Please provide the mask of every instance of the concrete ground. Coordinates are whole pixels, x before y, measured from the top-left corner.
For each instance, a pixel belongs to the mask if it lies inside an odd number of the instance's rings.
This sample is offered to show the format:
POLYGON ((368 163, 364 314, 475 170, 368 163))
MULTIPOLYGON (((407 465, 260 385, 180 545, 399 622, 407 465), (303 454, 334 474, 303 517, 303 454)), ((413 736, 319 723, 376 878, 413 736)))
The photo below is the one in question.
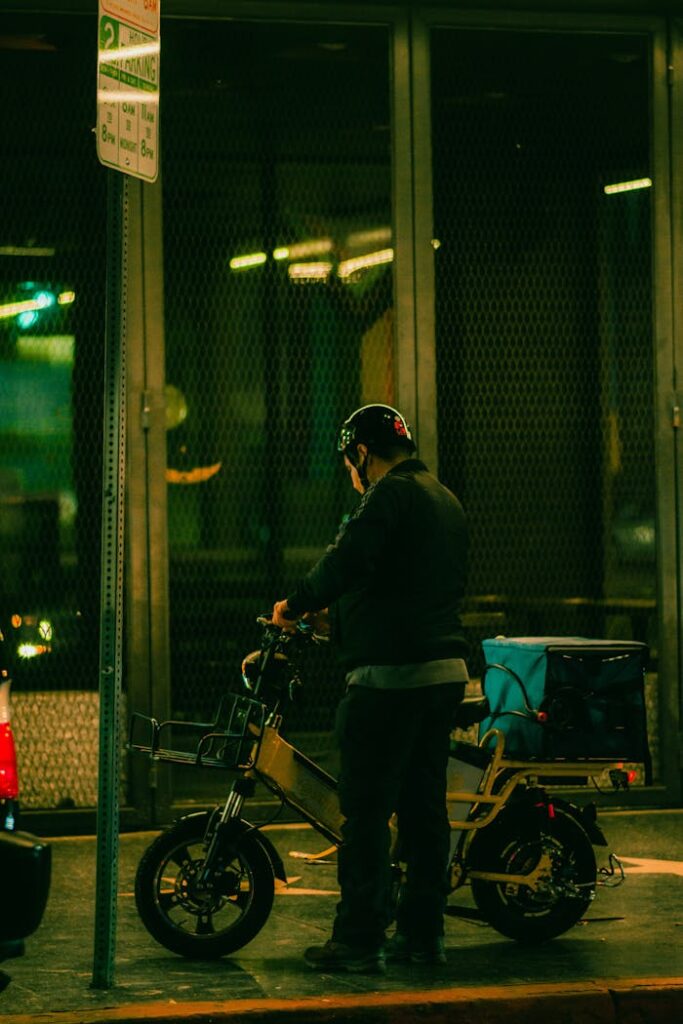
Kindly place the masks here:
MULTIPOLYGON (((600 820, 613 850, 624 862, 628 879, 619 889, 601 889, 584 920, 564 936, 538 948, 521 948, 480 922, 449 917, 446 926, 448 964, 443 967, 389 966, 385 977, 317 973, 305 965, 300 954, 307 945, 327 939, 338 896, 333 859, 311 864, 291 853, 321 851, 327 844, 306 825, 269 826, 269 834, 284 860, 291 884, 278 892, 271 917, 259 936, 232 958, 207 963, 184 960, 156 944, 139 921, 134 905, 133 882, 137 862, 154 833, 124 834, 120 840, 117 949, 113 987, 105 991, 92 989, 95 867, 96 842, 93 837, 52 839, 53 874, 50 898, 42 925, 26 943, 25 956, 3 962, 0 969, 10 979, 0 997, 0 1015, 6 1024, 146 1020, 259 1022, 282 1016, 298 1024, 315 1021, 466 1022, 525 1022, 553 1018, 553 1024, 626 1024, 683 1021, 683 810, 602 812, 600 820)), ((468 890, 457 901, 468 904, 468 890)))

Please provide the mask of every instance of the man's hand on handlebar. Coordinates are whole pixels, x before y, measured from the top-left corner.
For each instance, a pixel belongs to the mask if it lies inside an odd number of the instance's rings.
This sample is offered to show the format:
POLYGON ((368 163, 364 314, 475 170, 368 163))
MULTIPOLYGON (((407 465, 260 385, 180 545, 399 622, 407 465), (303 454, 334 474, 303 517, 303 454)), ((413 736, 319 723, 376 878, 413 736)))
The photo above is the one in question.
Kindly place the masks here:
POLYGON ((273 604, 272 619, 273 624, 287 632, 295 632, 297 622, 302 616, 295 615, 290 611, 286 599, 273 604))
POLYGON ((313 612, 307 612, 302 616, 294 616, 288 607, 286 600, 275 602, 272 613, 272 624, 290 633, 296 632, 298 622, 303 621, 312 628, 315 634, 322 637, 328 636, 330 632, 329 614, 327 609, 323 609, 313 612))

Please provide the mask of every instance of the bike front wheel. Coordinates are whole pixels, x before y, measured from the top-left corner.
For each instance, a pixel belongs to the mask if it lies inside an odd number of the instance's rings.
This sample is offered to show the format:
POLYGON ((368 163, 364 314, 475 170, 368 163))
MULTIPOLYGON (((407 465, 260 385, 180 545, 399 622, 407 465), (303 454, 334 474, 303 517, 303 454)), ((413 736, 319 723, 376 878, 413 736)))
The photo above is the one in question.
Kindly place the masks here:
POLYGON ((535 819, 509 811, 502 813, 498 820, 480 830, 473 839, 468 858, 470 869, 500 874, 525 875, 534 869, 542 855, 547 854, 552 865, 550 877, 535 889, 516 883, 505 883, 473 878, 471 884, 475 903, 487 921, 500 933, 521 943, 538 943, 563 934, 580 920, 593 898, 596 881, 596 860, 589 837, 576 819, 557 805, 551 818, 543 807, 535 819))
POLYGON ((166 948, 185 957, 210 960, 229 954, 243 947, 255 937, 268 919, 274 899, 274 875, 271 861, 265 849, 253 833, 242 832, 224 843, 208 881, 202 876, 207 850, 205 836, 210 817, 208 813, 191 815, 176 822, 153 841, 141 858, 136 875, 135 898, 138 912, 149 933, 166 948))

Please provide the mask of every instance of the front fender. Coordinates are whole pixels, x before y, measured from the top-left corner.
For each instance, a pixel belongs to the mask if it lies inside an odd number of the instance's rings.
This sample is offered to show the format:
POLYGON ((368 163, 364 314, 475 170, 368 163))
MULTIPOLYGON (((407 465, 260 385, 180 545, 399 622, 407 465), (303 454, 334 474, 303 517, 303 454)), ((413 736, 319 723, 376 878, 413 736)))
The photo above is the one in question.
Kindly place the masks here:
MULTIPOLYGON (((217 826, 221 832, 221 841, 236 841, 239 837, 247 832, 251 834, 255 841, 259 843, 269 858, 272 865, 275 877, 286 883, 287 877, 283 862, 277 850, 268 837, 261 832, 258 827, 244 819, 235 818, 217 826)), ((184 815, 181 820, 194 819, 204 819, 204 829, 208 827, 212 816, 218 813, 218 807, 213 811, 199 811, 184 815)))
POLYGON ((266 835, 258 827, 243 819, 232 819, 220 826, 224 837, 231 841, 238 839, 242 835, 248 832, 255 841, 259 843, 271 861, 275 877, 287 883, 287 875, 283 862, 276 848, 266 835))

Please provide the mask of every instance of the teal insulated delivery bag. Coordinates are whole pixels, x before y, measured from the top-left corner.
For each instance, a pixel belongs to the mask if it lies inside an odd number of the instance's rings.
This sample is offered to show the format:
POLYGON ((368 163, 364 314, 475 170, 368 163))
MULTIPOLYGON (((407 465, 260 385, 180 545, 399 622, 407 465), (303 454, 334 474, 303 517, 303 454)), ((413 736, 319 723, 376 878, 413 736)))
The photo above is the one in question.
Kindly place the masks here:
POLYGON ((596 640, 574 637, 491 638, 483 641, 486 666, 481 685, 489 701, 491 715, 480 723, 480 736, 493 727, 505 733, 505 754, 514 759, 565 760, 620 760, 645 764, 647 777, 650 765, 648 750, 644 694, 644 675, 648 650, 646 645, 635 641, 596 640))

